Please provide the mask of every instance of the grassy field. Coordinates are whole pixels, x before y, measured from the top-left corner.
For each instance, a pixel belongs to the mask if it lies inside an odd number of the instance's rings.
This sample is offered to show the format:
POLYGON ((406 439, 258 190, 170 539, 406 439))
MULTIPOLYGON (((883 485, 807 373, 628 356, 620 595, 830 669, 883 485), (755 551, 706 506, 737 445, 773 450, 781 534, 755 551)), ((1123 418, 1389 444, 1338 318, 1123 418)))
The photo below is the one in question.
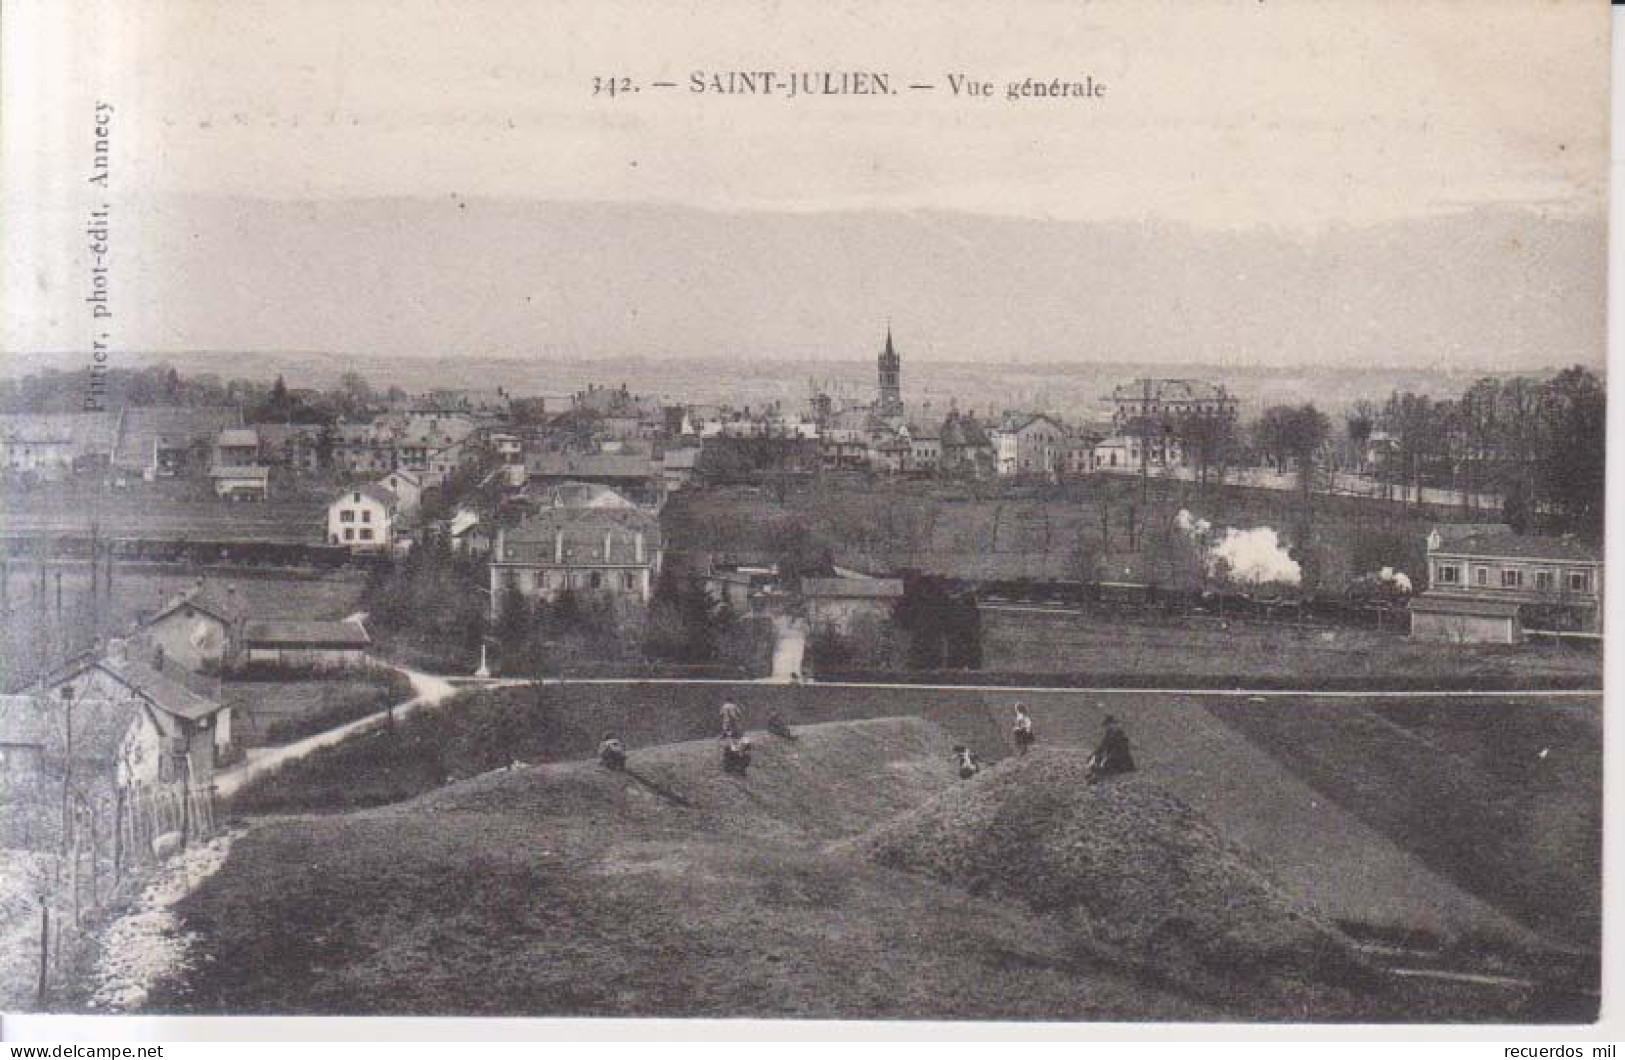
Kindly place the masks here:
POLYGON ((1238 676, 1290 680, 1295 687, 1314 687, 1322 681, 1403 680, 1537 687, 1552 677, 1587 679, 1601 685, 1601 653, 1560 644, 1456 645, 1413 641, 1400 630, 1318 629, 1276 623, 1166 617, 1149 618, 983 607, 984 670, 995 673, 1133 674, 1197 679, 1238 676))
POLYGON ((1596 705, 1561 702, 1513 707, 1417 700, 1350 709, 1344 705, 1306 702, 1291 709, 1236 701, 1209 704, 1209 711, 1285 764, 1310 785, 1443 875, 1469 884, 1477 893, 1563 944, 1592 949, 1599 938, 1601 903, 1601 716, 1596 705))
MULTIPOLYGON (((1486 700, 1273 698, 1258 704, 1197 694, 1057 692, 1027 693, 1044 745, 1092 747, 1108 710, 1126 719, 1143 770, 1268 864, 1287 891, 1338 920, 1376 930, 1399 927, 1441 938, 1526 947, 1540 940, 1594 948, 1598 898, 1599 702, 1498 697, 1486 700), (1520 781, 1507 775, 1500 757, 1533 758, 1545 747, 1552 765, 1566 763, 1561 783, 1540 800, 1519 799, 1520 781), (1505 836, 1539 834, 1544 857, 1532 860, 1505 836), (1387 733, 1398 749, 1372 748, 1372 731, 1387 733), (1449 810, 1449 834, 1430 825, 1443 808, 1449 810), (1552 814, 1571 814, 1563 828, 1552 828, 1552 814), (1411 730, 1390 719, 1410 718, 1411 730)), ((746 708, 749 726, 757 730, 775 709, 798 724, 883 716, 924 717, 994 761, 1004 755, 1013 694, 808 686, 563 686, 477 694, 414 716, 390 732, 367 733, 262 778, 239 794, 235 809, 242 813, 331 812, 404 800, 512 761, 547 762, 586 757, 607 730, 621 734, 638 755, 641 749, 713 734, 721 695, 730 694, 746 708)))
MULTIPOLYGON (((357 813, 265 821, 239 840, 225 866, 175 908, 197 941, 193 969, 154 992, 148 1010, 183 1013, 288 1013, 1114 1020, 1488 1018, 1522 1016, 1517 1008, 1439 1011, 1422 992, 1323 976, 1327 964, 1284 959, 1295 926, 1269 923, 1272 908, 1307 926, 1313 922, 1172 795, 1145 805, 1134 819, 1173 839, 1137 866, 1134 880, 1203 905, 1225 939, 1272 938, 1261 958, 1278 964, 1244 990, 1215 988, 1182 970, 1197 959, 1165 930, 1138 941, 1039 898, 881 865, 867 856, 866 832, 893 835, 921 805, 952 809, 1015 764, 964 785, 952 775, 949 731, 915 718, 805 727, 794 742, 764 737, 748 779, 723 776, 712 740, 638 750, 624 776, 580 761, 493 771, 399 805, 357 813), (1246 879, 1260 902, 1248 908, 1219 892, 1246 879)), ((1081 786, 1045 789, 1049 798, 1083 803, 1098 794, 1081 786)), ((1306 937, 1345 955, 1350 951, 1321 922, 1306 937)), ((1149 924, 1160 912, 1149 903, 1138 916, 1149 924)))

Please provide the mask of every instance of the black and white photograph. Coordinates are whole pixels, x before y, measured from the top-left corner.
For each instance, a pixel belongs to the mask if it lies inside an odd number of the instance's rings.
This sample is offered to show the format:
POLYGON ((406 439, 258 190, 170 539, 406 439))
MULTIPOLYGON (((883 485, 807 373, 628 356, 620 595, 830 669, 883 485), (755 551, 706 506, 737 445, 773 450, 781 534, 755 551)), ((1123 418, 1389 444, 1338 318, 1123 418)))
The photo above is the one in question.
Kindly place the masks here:
POLYGON ((4 5, 0 256, 0 1013, 37 1016, 422 1017, 980 1024, 1590 1027, 1602 1014, 1610 8, 1584 0, 835 2, 22 0, 4 5))

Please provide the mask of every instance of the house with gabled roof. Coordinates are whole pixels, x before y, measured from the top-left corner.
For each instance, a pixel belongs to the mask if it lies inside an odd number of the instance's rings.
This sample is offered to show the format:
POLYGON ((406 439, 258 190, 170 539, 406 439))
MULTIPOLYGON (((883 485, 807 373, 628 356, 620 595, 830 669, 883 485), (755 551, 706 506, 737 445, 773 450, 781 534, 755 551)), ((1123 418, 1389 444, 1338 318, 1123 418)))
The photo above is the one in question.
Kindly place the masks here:
POLYGON ((139 625, 135 639, 161 667, 173 665, 194 673, 227 669, 235 665, 239 659, 243 626, 248 616, 248 608, 232 584, 220 585, 199 580, 193 587, 168 599, 158 610, 139 625))
POLYGON ((212 784, 215 768, 232 750, 232 709, 130 655, 125 644, 113 641, 105 650, 84 653, 57 667, 27 690, 38 702, 61 715, 72 710, 76 755, 113 758, 120 786, 135 787, 184 783, 192 789, 206 789, 212 784), (110 743, 116 749, 110 756, 105 749, 110 743))

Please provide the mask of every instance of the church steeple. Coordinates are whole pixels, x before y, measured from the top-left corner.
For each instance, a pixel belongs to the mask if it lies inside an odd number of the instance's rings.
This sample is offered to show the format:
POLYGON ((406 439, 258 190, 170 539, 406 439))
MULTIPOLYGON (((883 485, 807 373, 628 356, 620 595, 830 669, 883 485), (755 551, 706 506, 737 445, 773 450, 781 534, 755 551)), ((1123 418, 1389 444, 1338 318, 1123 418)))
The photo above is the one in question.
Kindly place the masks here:
POLYGON ((902 415, 903 405, 901 394, 901 359, 894 346, 891 329, 888 322, 884 348, 878 358, 878 391, 877 412, 884 416, 902 415))

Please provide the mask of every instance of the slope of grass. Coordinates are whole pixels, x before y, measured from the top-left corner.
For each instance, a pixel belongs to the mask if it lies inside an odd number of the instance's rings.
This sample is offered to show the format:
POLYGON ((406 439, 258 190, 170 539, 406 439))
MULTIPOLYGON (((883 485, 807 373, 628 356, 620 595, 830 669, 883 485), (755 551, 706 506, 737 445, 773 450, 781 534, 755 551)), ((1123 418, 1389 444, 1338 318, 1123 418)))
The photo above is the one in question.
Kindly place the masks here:
MULTIPOLYGON (((1021 697, 1032 706, 1041 745, 1092 748, 1107 711, 1125 718, 1143 771, 1205 816, 1223 835, 1262 856, 1288 893, 1322 907, 1337 921, 1424 931, 1441 938, 1479 935, 1533 945, 1536 936, 1497 907, 1491 879, 1528 873, 1522 852, 1502 844, 1473 863, 1422 857, 1428 804, 1412 807, 1413 791, 1389 777, 1403 763, 1380 755, 1343 760, 1363 783, 1338 789, 1299 774, 1312 765, 1276 751, 1267 720, 1276 715, 1307 748, 1331 748, 1350 738, 1342 717, 1371 709, 1357 700, 1280 699, 1244 705, 1198 695, 1025 693, 775 686, 571 686, 480 691, 313 754, 247 785, 233 803, 238 813, 329 812, 398 802, 517 760, 535 763, 590 757, 605 730, 622 734, 639 760, 650 746, 715 735, 718 703, 729 694, 746 708, 749 728, 759 731, 769 711, 780 710, 795 723, 910 715, 927 718, 992 762, 1005 755, 1011 704, 1021 697), (1242 705, 1258 719, 1259 743, 1229 722, 1242 705), (1419 825, 1396 834, 1410 813, 1419 825)), ((1583 818, 1547 835, 1552 859, 1574 859, 1600 840, 1596 826, 1583 818)), ((1462 741, 1474 730, 1453 711, 1473 710, 1461 701, 1383 700, 1385 710, 1411 709, 1432 717, 1454 718, 1462 741)), ((1512 698, 1503 705, 1539 733, 1551 704, 1512 698)), ((1500 807, 1521 830, 1535 829, 1541 803, 1503 803, 1500 807)), ((1543 913, 1551 922, 1588 915, 1583 901, 1551 899, 1543 913)), ((1576 773, 1576 799, 1597 798, 1595 779, 1576 773)), ((1558 938, 1585 938, 1583 920, 1558 938)))
POLYGON ((1601 733, 1597 705, 1535 701, 1431 702, 1423 699, 1408 703, 1303 703, 1286 710, 1273 703, 1211 702, 1207 709, 1274 757, 1314 788, 1433 869, 1564 943, 1593 950, 1599 945, 1601 868, 1601 733))
POLYGON ((169 1012, 910 1018, 1214 1019, 1227 1013, 1071 945, 1046 918, 827 851, 823 842, 861 829, 955 782, 947 758, 949 736, 922 721, 892 721, 808 728, 797 741, 763 740, 749 778, 724 777, 711 740, 636 753, 629 777, 584 762, 503 771, 397 807, 349 815, 266 822, 238 842, 225 866, 178 906, 185 930, 198 935, 200 971, 154 992, 149 1008, 169 1012))

